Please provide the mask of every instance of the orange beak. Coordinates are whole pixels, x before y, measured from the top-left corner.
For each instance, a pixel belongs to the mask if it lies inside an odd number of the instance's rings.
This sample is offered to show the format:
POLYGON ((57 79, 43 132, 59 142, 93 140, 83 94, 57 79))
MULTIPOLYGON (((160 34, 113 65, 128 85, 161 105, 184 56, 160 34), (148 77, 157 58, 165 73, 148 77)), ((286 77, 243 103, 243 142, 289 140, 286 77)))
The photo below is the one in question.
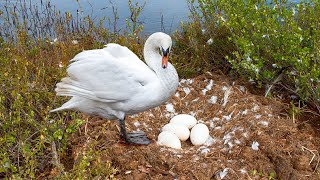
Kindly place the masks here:
POLYGON ((162 56, 162 67, 163 69, 167 68, 168 64, 168 55, 166 56, 162 56))

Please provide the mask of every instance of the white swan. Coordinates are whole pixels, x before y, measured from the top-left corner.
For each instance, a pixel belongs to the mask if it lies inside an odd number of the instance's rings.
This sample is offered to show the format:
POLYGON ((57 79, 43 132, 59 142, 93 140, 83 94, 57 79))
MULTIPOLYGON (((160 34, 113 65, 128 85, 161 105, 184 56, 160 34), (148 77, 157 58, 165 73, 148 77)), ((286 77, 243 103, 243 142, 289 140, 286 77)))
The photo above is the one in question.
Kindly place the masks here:
POLYGON ((70 109, 80 111, 89 114, 98 115, 104 118, 111 119, 119 119, 121 131, 121 136, 127 143, 134 144, 149 144, 150 142, 144 133, 127 133, 125 127, 125 116, 128 115, 138 113, 157 106, 167 101, 175 92, 178 86, 178 75, 174 67, 168 62, 168 58, 172 44, 171 37, 164 33, 158 32, 153 34, 146 40, 144 48, 145 65, 135 54, 126 47, 111 43, 107 44, 105 48, 92 50, 84 51, 76 55, 71 61, 72 62, 67 69, 68 77, 63 78, 56 86, 57 95, 64 96, 71 96, 72 98, 60 107, 51 111, 51 112, 70 109), (159 53, 160 49, 161 55, 159 53))

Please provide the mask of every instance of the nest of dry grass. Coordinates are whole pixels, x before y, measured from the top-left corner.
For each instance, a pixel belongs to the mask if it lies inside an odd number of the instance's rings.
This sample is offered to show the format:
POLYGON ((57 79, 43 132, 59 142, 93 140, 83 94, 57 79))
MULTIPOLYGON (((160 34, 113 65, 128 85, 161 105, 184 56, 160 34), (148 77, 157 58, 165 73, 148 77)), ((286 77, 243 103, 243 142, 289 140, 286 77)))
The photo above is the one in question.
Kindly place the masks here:
POLYGON ((82 154, 89 150, 104 152, 99 156, 100 160, 110 162, 117 170, 116 177, 120 179, 166 179, 170 178, 185 179, 252 179, 263 178, 296 179, 319 178, 319 155, 320 139, 314 135, 312 129, 305 129, 302 133, 289 117, 280 115, 286 107, 282 102, 250 93, 246 87, 238 82, 232 82, 226 76, 209 73, 190 79, 182 79, 176 94, 172 99, 165 104, 153 109, 127 118, 129 131, 143 130, 155 142, 148 146, 125 146, 119 143, 119 131, 117 127, 117 122, 87 117, 88 121, 72 139, 72 150, 69 155, 68 162, 70 169, 76 166, 82 154), (193 146, 189 140, 182 142, 182 150, 176 150, 156 145, 156 141, 161 128, 175 115, 181 113, 194 115, 198 121, 205 123, 209 127, 211 139, 204 146, 193 146), (256 149, 255 145, 259 144, 256 149))

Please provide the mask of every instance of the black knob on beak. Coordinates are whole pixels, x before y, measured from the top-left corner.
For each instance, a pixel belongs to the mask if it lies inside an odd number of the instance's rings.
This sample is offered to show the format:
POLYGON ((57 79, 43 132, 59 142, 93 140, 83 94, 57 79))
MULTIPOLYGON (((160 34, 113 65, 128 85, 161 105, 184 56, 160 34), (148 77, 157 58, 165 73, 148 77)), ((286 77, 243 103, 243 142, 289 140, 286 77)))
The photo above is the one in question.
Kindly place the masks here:
POLYGON ((165 50, 161 47, 161 48, 163 55, 164 56, 168 56, 169 52, 169 48, 165 50))

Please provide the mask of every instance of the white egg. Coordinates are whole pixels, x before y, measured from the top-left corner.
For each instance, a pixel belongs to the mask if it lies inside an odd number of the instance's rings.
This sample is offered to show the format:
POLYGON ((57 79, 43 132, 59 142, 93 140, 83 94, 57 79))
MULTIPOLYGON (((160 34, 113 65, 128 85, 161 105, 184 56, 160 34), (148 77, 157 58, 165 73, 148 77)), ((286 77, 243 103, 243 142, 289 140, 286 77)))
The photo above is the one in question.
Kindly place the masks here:
POLYGON ((178 124, 183 125, 189 128, 190 129, 194 126, 196 125, 197 121, 192 115, 184 114, 180 114, 175 116, 170 120, 170 123, 178 124))
POLYGON ((192 129, 190 135, 190 139, 192 144, 195 145, 200 145, 204 144, 209 137, 209 130, 207 126, 205 124, 199 123, 200 124, 196 124, 192 129))
POLYGON ((188 128, 186 126, 172 123, 170 123, 163 126, 162 131, 168 131, 175 134, 181 141, 185 141, 189 138, 190 134, 190 132, 188 128))
POLYGON ((168 131, 164 131, 159 134, 157 144, 172 148, 177 149, 181 149, 181 143, 179 139, 175 134, 168 131))

